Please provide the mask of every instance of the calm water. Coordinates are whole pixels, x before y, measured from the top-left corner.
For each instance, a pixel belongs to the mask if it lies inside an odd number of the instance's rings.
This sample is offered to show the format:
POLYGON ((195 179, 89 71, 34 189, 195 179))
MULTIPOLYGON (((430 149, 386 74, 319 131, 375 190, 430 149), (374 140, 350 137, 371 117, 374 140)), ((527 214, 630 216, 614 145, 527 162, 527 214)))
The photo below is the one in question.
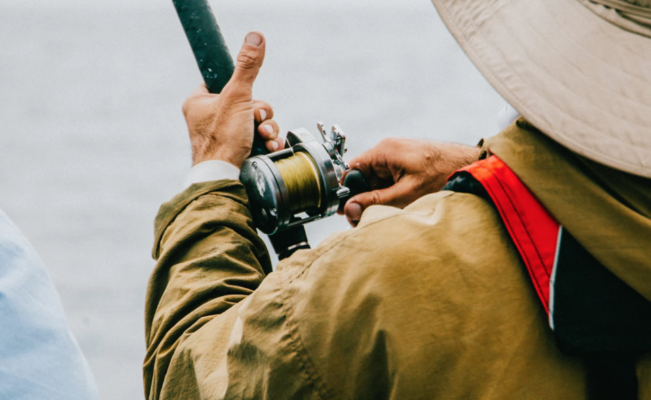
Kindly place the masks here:
MULTIPOLYGON (((160 204, 176 194, 190 163, 189 145, 180 106, 186 95, 198 84, 200 78, 173 9, 169 7, 126 9, 111 5, 60 8, 31 6, 26 2, 0 6, 0 206, 19 225, 40 252, 60 292, 71 325, 91 365, 104 399, 143 399, 140 366, 144 355, 143 308, 147 278, 154 264, 150 256, 153 220, 160 204)), ((262 30, 268 37, 268 56, 256 88, 256 97, 273 103, 282 130, 303 126, 313 129, 317 120, 340 124, 348 135, 351 156, 390 136, 427 138, 475 144, 481 137, 495 133, 495 115, 503 102, 466 59, 427 0, 408 9, 392 8, 377 9, 347 8, 274 7, 237 0, 239 5, 216 4, 224 33, 235 52, 248 30, 262 30)), ((309 226, 308 233, 314 245, 334 231, 348 228, 343 220, 336 217, 309 226)))

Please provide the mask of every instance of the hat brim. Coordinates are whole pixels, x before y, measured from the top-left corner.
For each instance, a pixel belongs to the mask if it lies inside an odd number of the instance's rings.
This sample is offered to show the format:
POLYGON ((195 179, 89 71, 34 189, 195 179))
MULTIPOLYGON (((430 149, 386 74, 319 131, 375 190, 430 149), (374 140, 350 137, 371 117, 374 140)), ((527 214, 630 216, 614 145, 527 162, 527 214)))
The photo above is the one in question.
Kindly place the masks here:
POLYGON ((608 166, 630 173, 651 178, 651 39, 622 29, 601 18, 576 0, 432 0, 445 23, 469 57, 496 90, 530 122, 548 136, 576 153, 608 166))

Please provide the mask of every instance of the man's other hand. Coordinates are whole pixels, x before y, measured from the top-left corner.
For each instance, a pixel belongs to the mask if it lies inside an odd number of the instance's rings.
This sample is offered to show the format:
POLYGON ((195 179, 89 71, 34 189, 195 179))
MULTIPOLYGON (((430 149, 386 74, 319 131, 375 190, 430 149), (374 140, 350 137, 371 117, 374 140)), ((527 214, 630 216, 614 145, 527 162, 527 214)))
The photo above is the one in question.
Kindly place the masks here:
POLYGON ((252 93, 253 84, 264 61, 266 44, 263 34, 251 31, 247 36, 238 56, 233 76, 220 95, 210 94, 204 84, 196 89, 184 103, 183 110, 189 131, 193 155, 193 165, 210 160, 222 160, 240 168, 251 151, 255 129, 265 139, 267 148, 272 151, 282 148, 284 144, 282 139, 278 138, 279 130, 278 124, 273 120, 273 109, 267 102, 253 100, 252 93))
POLYGON ((349 200, 344 207, 344 213, 351 225, 356 226, 364 210, 372 205, 387 205, 403 208, 425 195, 439 191, 445 186, 448 177, 455 171, 478 160, 480 148, 456 144, 407 139, 392 139, 384 140, 373 148, 350 161, 351 168, 359 170, 364 174, 373 190, 356 196, 349 200))

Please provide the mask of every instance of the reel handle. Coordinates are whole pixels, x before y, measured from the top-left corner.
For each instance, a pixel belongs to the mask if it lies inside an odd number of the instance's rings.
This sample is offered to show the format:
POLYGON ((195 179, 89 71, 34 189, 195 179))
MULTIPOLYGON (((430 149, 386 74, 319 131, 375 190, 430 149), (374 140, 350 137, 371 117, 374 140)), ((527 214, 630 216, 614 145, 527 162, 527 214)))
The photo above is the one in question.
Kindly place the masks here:
MULTIPOLYGON (((172 0, 191 47, 207 88, 210 93, 216 94, 220 93, 231 78, 234 71, 234 63, 210 5, 207 0, 172 0)), ((251 156, 268 154, 263 138, 255 132, 251 156)))
POLYGON ((347 187, 350 191, 348 195, 340 199, 339 211, 343 212, 344 207, 347 201, 359 194, 371 191, 371 187, 366 178, 362 172, 358 170, 350 170, 346 175, 344 179, 343 186, 347 187))

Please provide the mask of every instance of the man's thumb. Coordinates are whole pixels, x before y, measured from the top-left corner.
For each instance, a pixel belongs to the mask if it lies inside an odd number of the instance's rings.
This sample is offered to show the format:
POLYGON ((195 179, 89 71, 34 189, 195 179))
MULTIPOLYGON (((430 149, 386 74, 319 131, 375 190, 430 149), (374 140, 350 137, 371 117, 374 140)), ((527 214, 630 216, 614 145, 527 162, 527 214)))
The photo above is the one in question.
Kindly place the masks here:
POLYGON ((263 63, 265 54, 265 43, 264 36, 258 32, 251 32, 246 36, 245 41, 238 56, 234 72, 229 85, 237 87, 237 89, 251 89, 256 78, 263 63))

